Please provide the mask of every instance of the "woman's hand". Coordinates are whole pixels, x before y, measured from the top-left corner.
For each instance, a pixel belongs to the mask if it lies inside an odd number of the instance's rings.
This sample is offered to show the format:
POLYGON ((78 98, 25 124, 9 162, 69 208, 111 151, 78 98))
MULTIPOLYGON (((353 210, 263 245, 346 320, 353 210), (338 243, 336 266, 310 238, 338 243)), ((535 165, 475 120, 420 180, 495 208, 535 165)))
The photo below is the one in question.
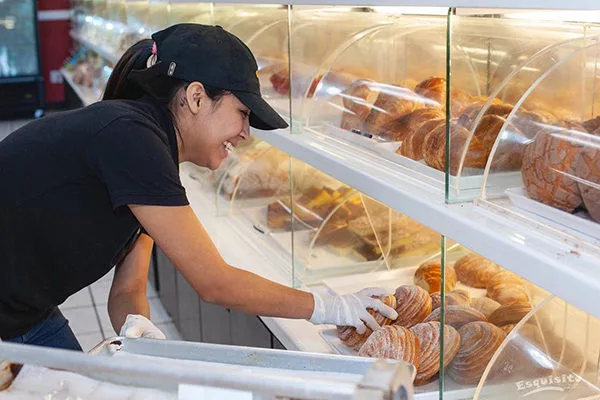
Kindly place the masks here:
POLYGON ((390 294, 388 290, 381 288, 367 288, 353 294, 341 295, 320 295, 313 292, 314 300, 314 310, 309 322, 316 324, 332 324, 340 326, 354 326, 359 334, 365 333, 367 326, 375 331, 379 326, 375 319, 366 309, 372 309, 380 313, 385 317, 394 320, 398 317, 397 312, 392 308, 386 305, 380 300, 374 297, 379 297, 390 294))
POLYGON ((137 314, 128 314, 125 322, 120 331, 120 335, 129 338, 139 338, 166 339, 165 334, 144 316, 137 314))

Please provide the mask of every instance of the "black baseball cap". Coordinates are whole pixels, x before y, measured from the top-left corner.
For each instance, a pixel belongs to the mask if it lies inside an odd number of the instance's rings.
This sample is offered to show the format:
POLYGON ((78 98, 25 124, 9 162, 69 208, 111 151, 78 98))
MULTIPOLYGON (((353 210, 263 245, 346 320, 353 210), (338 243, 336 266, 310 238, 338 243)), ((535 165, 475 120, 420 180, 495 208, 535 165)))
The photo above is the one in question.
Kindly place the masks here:
POLYGON ((157 60, 154 65, 143 70, 135 70, 130 73, 130 77, 143 87, 147 87, 149 82, 159 76, 165 76, 189 82, 197 81, 212 87, 229 91, 251 110, 250 117, 250 126, 267 131, 289 126, 282 118, 261 96, 257 63, 250 49, 237 37, 218 26, 186 23, 173 25, 152 35, 156 46, 157 60))

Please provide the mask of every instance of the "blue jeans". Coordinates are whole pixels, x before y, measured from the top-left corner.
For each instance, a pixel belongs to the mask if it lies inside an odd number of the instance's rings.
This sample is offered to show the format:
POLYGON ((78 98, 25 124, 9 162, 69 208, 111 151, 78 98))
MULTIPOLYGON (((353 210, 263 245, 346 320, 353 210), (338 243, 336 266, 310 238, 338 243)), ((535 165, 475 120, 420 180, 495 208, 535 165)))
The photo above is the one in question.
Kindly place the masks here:
POLYGON ((57 307, 54 308, 46 319, 39 323, 23 335, 9 339, 5 339, 4 341, 16 343, 20 343, 73 350, 82 351, 80 344, 69 326, 68 321, 57 307))

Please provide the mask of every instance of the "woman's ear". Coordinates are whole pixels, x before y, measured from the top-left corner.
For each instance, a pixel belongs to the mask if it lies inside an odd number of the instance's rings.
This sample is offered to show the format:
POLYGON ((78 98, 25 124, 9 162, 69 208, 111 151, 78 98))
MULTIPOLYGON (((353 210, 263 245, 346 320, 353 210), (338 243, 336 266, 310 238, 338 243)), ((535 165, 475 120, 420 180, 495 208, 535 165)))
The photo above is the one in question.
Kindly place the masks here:
POLYGON ((207 96, 204 87, 201 82, 191 82, 187 87, 185 93, 185 97, 188 107, 192 114, 196 114, 200 112, 202 103, 207 100, 207 96))

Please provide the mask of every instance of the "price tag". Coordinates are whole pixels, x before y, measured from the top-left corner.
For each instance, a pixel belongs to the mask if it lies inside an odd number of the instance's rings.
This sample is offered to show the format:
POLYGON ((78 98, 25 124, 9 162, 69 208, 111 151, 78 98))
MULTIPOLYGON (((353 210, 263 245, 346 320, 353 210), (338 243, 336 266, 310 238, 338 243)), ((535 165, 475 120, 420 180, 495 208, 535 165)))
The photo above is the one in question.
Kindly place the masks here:
POLYGON ((206 386, 184 384, 180 384, 178 388, 178 400, 196 400, 200 399, 205 400, 253 400, 253 396, 252 392, 231 389, 206 386))

